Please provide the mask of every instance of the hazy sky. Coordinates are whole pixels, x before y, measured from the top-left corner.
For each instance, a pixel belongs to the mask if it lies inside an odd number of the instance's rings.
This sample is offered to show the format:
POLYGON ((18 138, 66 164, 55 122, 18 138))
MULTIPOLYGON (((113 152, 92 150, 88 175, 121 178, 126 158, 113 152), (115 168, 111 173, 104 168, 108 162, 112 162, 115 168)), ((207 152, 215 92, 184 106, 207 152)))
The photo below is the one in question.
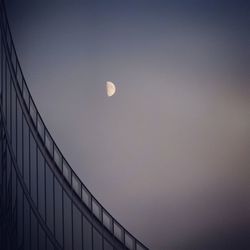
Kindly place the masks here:
POLYGON ((230 232, 250 225, 250 165, 250 31, 250 1, 187 1, 174 0, 155 1, 118 0, 110 1, 58 0, 28 1, 8 0, 8 13, 16 47, 27 82, 39 110, 55 140, 74 169, 97 198, 112 215, 133 234, 154 250, 167 250, 174 246, 182 246, 214 233, 230 232), (105 81, 114 81, 117 86, 117 93, 110 99, 105 94, 105 81))

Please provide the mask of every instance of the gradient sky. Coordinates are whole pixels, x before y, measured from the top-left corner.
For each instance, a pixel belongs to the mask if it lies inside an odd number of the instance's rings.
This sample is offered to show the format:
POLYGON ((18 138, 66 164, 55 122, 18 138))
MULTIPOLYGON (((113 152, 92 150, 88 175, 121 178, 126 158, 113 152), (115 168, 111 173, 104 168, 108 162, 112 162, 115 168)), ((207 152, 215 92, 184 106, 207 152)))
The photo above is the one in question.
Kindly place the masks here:
POLYGON ((250 1, 187 1, 173 0, 169 1, 109 0, 92 1, 76 0, 58 0, 28 1, 8 0, 7 7, 15 44, 27 82, 39 110, 53 137, 76 172, 97 198, 121 224, 153 250, 168 250, 175 246, 184 246, 214 232, 219 233, 250 224, 249 184, 250 180, 250 47, 250 1), (117 93, 110 99, 105 94, 105 81, 114 81, 117 86, 117 93))

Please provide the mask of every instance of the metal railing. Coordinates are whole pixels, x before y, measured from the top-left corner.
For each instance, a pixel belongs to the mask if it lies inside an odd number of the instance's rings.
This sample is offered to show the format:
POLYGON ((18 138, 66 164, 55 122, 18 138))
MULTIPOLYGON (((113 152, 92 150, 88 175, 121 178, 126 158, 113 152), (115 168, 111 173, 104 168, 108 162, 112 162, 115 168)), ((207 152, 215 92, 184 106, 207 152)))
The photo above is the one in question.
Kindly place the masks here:
POLYGON ((1 20, 4 33, 6 37, 7 51, 15 74, 16 82, 24 102, 28 113, 37 132, 47 152, 54 162, 58 169, 62 174, 67 182, 83 203, 105 228, 130 250, 149 250, 145 246, 125 229, 96 199, 82 182, 66 160, 50 134, 41 117, 28 88, 20 65, 14 45, 3 1, 0 1, 0 8, 2 20, 1 20))

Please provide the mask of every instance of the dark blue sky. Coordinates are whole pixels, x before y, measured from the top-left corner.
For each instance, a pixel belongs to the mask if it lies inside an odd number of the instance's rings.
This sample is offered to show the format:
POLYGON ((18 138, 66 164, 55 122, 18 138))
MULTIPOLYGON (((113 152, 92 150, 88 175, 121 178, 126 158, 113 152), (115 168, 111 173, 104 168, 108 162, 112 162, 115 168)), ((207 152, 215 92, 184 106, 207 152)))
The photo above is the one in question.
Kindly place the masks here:
POLYGON ((27 1, 8 0, 7 8, 16 47, 27 82, 36 103, 49 129, 71 165, 102 204, 133 234, 154 250, 167 250, 176 245, 184 246, 216 231, 229 231, 250 221, 249 194, 247 188, 250 178, 249 160, 250 132, 249 106, 250 102, 250 10, 249 1, 150 1, 122 0, 108 1, 60 0, 27 1), (117 92, 111 99, 105 96, 105 81, 114 81, 117 86, 117 92))

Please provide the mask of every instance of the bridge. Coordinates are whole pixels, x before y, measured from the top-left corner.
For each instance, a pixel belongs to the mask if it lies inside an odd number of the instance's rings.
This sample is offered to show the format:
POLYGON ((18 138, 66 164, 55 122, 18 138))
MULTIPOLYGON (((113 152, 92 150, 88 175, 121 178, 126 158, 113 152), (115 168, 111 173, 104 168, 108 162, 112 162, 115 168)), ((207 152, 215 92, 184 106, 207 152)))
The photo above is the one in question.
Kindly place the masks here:
POLYGON ((32 97, 22 72, 13 41, 8 22, 4 1, 0 0, 0 56, 1 60, 0 71, 0 249, 27 250, 54 250, 58 249, 71 250, 117 250, 121 249, 138 250, 149 250, 141 242, 132 235, 103 207, 82 182, 67 161, 53 139, 44 123, 32 97))

